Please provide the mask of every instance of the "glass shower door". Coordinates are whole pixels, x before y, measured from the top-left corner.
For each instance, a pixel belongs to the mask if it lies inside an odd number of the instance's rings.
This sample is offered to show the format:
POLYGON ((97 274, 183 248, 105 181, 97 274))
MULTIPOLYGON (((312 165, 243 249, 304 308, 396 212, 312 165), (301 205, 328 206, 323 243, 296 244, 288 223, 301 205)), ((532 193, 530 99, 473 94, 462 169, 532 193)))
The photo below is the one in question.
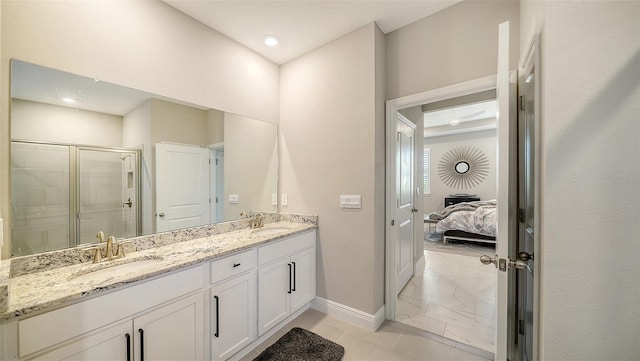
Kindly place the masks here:
POLYGON ((78 148, 78 190, 79 194, 78 215, 78 227, 79 243, 96 243, 96 233, 103 231, 106 236, 115 236, 116 238, 133 237, 137 235, 138 204, 137 173, 137 153, 122 151, 85 148, 78 148))
POLYGON ((12 221, 12 256, 19 256, 50 251, 66 248, 75 244, 70 235, 70 194, 69 190, 70 168, 70 152, 68 146, 20 142, 12 142, 11 163, 11 199, 12 221))

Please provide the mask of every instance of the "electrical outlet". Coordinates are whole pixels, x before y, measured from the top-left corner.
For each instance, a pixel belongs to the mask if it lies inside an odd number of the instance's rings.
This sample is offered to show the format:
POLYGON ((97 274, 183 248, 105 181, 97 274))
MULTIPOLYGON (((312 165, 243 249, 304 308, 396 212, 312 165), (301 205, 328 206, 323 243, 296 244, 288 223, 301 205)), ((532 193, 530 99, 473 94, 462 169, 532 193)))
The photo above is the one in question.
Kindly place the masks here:
POLYGON ((229 194, 229 197, 228 202, 231 204, 238 204, 239 202, 239 198, 238 194, 229 194))
POLYGON ((283 206, 287 206, 288 204, 288 195, 285 193, 284 192, 281 196, 282 200, 281 203, 283 206))
POLYGON ((272 196, 272 204, 273 206, 277 206, 278 202, 277 203, 278 199, 278 198, 276 193, 273 193, 272 196))

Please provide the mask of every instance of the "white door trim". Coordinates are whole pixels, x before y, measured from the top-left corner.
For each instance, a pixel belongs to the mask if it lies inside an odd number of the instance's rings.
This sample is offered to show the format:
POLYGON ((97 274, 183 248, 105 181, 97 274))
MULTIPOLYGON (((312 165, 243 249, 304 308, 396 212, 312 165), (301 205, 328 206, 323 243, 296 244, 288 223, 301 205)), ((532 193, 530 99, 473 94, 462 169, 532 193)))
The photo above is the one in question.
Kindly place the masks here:
MULTIPOLYGON (((427 103, 489 90, 496 88, 496 76, 494 75, 460 83, 386 101, 386 209, 385 232, 386 241, 385 248, 385 318, 391 320, 395 319, 395 308, 396 298, 395 291, 396 287, 395 282, 396 236, 391 222, 394 218, 395 206, 395 191, 396 187, 395 176, 395 141, 390 141, 395 139, 395 125, 398 110, 427 103)), ((418 129, 417 136, 422 134, 418 129)))

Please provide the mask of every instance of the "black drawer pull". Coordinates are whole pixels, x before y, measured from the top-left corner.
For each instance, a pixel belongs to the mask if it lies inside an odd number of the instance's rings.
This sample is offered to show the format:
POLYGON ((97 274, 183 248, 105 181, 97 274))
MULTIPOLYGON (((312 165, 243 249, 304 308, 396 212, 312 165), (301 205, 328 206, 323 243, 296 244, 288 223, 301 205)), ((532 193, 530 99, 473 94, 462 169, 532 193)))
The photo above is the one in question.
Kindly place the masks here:
POLYGON ((214 335, 217 338, 219 338, 219 298, 218 296, 214 296, 214 298, 216 302, 215 310, 216 324, 216 331, 214 335))
POLYGON ((140 328, 138 331, 140 335, 140 361, 144 361, 144 333, 143 329, 140 328))
POLYGON ((241 265, 240 263, 234 263, 233 266, 233 268, 235 268, 241 265))
POLYGON ((131 361, 131 348, 130 339, 131 335, 128 333, 125 334, 126 342, 126 351, 127 355, 126 359, 127 361, 131 361))

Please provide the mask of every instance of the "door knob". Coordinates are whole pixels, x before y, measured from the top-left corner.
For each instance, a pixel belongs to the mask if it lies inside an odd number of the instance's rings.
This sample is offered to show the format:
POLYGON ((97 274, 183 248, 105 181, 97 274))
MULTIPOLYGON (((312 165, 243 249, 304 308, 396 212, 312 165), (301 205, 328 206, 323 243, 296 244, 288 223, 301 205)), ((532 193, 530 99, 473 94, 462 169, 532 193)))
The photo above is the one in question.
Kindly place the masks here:
POLYGON ((526 262, 533 259, 533 255, 530 254, 526 252, 521 252, 519 253, 518 254, 518 259, 522 261, 526 262))
POLYGON ((159 216, 159 217, 163 217, 166 215, 164 213, 160 213, 159 216))
POLYGON ((531 269, 528 264, 528 260, 534 259, 532 255, 526 252, 520 252, 517 257, 518 259, 514 261, 512 260, 509 261, 510 267, 514 267, 519 270, 523 270, 526 269, 530 271, 531 271, 531 269))
POLYGON ((414 208, 412 209, 412 213, 414 213, 418 212, 418 209, 414 208))
POLYGON ((497 255, 495 257, 491 257, 487 255, 482 255, 480 258, 481 263, 485 265, 493 264, 497 267, 498 266, 497 261, 498 258, 497 255))

